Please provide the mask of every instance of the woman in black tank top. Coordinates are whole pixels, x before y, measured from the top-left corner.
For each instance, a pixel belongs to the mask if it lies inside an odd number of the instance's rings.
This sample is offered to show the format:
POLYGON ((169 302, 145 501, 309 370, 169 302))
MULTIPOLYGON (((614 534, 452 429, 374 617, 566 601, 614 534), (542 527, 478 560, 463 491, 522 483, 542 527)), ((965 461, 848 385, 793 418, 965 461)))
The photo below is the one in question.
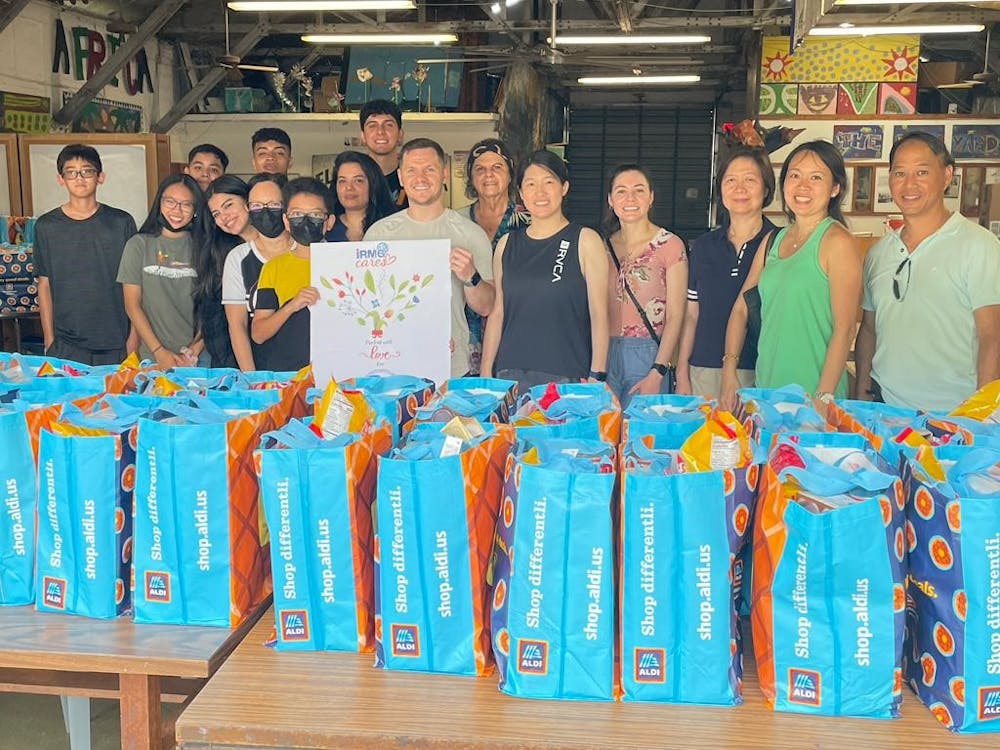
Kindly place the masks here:
POLYGON ((529 228, 512 232, 501 239, 494 257, 495 304, 486 324, 481 373, 518 381, 521 391, 541 383, 605 379, 608 342, 607 280, 608 266, 602 241, 595 231, 569 222, 562 212, 562 202, 569 189, 568 171, 563 160, 545 149, 531 154, 522 170, 520 184, 521 199, 533 218, 529 228))

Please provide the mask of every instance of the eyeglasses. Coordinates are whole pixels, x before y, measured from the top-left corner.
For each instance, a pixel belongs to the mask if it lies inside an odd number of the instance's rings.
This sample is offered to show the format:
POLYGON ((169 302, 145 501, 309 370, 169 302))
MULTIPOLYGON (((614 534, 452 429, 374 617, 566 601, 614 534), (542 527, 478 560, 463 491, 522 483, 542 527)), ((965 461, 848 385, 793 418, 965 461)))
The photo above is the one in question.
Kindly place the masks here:
POLYGON ((292 211, 287 213, 288 220, 299 219, 305 217, 321 221, 325 221, 329 215, 327 212, 317 211, 310 212, 292 211))
POLYGON ((274 201, 266 203, 254 202, 249 202, 248 207, 249 211, 253 213, 259 212, 265 209, 278 210, 283 209, 283 204, 279 201, 274 201))
POLYGON ((195 203, 191 201, 179 201, 171 197, 163 197, 161 200, 161 205, 168 210, 174 210, 179 208, 182 212, 186 213, 193 212, 195 208, 195 203))
POLYGON ((902 301, 906 294, 910 282, 911 268, 911 256, 908 255, 899 265, 895 271, 892 288, 894 297, 898 301, 902 301), (906 272, 905 277, 905 282, 901 282, 902 275, 904 268, 906 272))
POLYGON ((89 180, 95 178, 99 173, 98 169, 91 167, 83 167, 85 168, 76 169, 70 168, 63 171, 61 176, 66 180, 74 180, 79 177, 85 180, 89 180))

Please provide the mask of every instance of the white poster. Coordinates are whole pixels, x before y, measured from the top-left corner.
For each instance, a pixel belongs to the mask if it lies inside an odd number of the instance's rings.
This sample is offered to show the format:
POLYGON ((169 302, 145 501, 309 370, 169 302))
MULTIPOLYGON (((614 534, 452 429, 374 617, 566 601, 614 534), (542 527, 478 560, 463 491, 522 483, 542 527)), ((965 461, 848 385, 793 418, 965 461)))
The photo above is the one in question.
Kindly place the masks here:
POLYGON ((339 380, 373 374, 395 374, 425 377, 439 384, 450 376, 451 274, 449 264, 450 242, 446 240, 403 240, 388 242, 313 243, 311 251, 311 283, 319 291, 320 299, 311 309, 311 353, 317 385, 324 385, 331 376, 339 380))

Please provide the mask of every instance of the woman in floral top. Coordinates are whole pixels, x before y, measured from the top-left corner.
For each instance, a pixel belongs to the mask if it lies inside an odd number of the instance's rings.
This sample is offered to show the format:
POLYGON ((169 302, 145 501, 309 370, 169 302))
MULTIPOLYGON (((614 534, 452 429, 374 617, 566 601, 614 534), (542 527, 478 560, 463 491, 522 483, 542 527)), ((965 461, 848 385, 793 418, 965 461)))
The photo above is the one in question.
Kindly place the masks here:
MULTIPOLYGON (((513 178, 516 171, 507 146, 498 139, 488 138, 477 142, 469 152, 466 167, 466 196, 475 199, 468 209, 470 219, 482 228, 490 239, 494 250, 502 237, 512 230, 522 229, 530 224, 530 215, 525 208, 516 202, 516 193, 513 178)), ((466 306, 466 315, 470 330, 471 364, 472 374, 478 374, 482 351, 483 319, 466 306)))
POLYGON ((609 184, 608 203, 612 213, 608 225, 610 231, 609 284, 609 326, 611 335, 608 359, 608 385, 625 407, 634 393, 651 394, 669 391, 668 369, 672 367, 671 359, 678 343, 685 309, 688 271, 684 242, 677 236, 651 222, 649 215, 654 199, 649 173, 639 165, 627 164, 617 167, 612 173, 609 184))

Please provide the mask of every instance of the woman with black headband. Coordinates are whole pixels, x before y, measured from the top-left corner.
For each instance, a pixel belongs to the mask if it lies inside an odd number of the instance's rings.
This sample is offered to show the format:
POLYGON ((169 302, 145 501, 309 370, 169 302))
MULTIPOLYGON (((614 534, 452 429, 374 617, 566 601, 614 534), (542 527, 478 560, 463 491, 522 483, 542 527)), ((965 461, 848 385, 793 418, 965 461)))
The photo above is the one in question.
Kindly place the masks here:
MULTIPOLYGON (((516 202, 516 190, 514 185, 515 167, 508 148, 504 142, 493 138, 486 138, 475 144, 468 154, 466 166, 466 195, 475 200, 468 208, 470 219, 482 228, 490 239, 494 250, 502 237, 512 230, 524 228, 530 223, 530 215, 524 207, 516 202)), ((466 315, 470 331, 470 363, 473 373, 478 373, 482 354, 483 318, 466 307, 466 315)))

